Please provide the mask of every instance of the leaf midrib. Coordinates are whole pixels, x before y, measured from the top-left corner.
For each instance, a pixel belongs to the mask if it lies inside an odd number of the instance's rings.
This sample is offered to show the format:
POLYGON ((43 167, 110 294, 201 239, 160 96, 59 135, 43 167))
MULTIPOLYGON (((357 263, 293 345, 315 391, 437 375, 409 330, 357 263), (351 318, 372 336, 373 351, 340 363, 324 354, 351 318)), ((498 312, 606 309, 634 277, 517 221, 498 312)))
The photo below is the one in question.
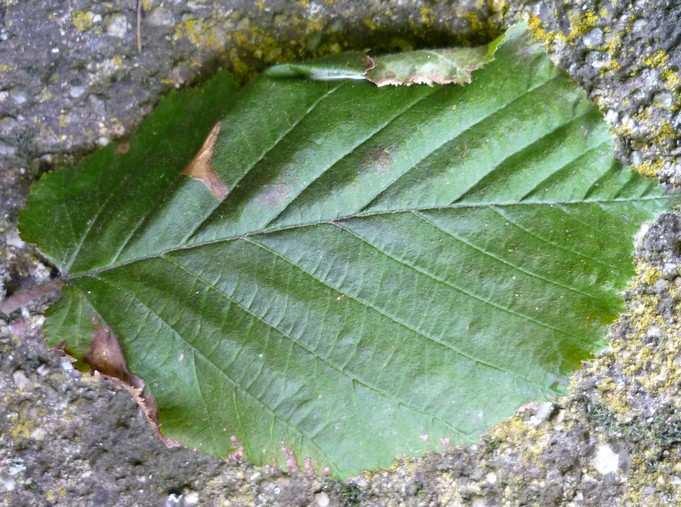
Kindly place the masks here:
POLYGON ((453 209, 471 209, 521 207, 540 206, 538 207, 598 205, 622 203, 671 200, 674 196, 662 195, 662 196, 625 198, 555 201, 539 201, 463 203, 457 203, 441 206, 420 206, 390 210, 364 211, 341 216, 331 219, 325 219, 279 226, 270 226, 239 234, 191 243, 185 243, 159 251, 154 254, 131 259, 80 272, 70 273, 64 273, 65 278, 70 281, 74 281, 80 278, 97 276, 103 273, 143 261, 157 259, 176 252, 184 251, 246 238, 253 236, 262 235, 323 225, 332 225, 336 222, 362 218, 388 216, 397 214, 452 210, 453 209))

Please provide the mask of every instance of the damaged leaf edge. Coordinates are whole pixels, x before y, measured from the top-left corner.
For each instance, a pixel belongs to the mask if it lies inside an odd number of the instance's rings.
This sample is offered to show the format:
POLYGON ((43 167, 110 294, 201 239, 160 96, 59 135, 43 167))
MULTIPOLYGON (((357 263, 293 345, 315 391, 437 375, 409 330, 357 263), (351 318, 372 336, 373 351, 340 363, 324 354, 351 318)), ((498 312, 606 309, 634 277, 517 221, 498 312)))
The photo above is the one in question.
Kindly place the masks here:
POLYGON ((273 78, 305 78, 318 81, 359 80, 369 81, 379 87, 388 86, 401 86, 424 85, 428 86, 457 84, 461 85, 470 84, 474 72, 492 61, 497 50, 510 35, 527 29, 525 22, 518 22, 486 45, 471 47, 433 48, 374 56, 370 56, 367 52, 355 51, 347 52, 301 63, 287 63, 275 65, 264 71, 264 75, 273 78), (400 78, 380 67, 395 57, 403 58, 408 55, 428 52, 438 55, 443 51, 450 51, 454 49, 473 52, 478 50, 481 54, 479 62, 475 65, 460 69, 461 75, 436 77, 425 72, 422 65, 405 77, 400 78))
MULTIPOLYGON (((69 284, 70 288, 80 294, 87 302, 93 316, 88 320, 92 328, 90 335, 90 344, 87 352, 80 358, 70 350, 64 341, 54 344, 52 348, 65 355, 82 373, 88 373, 96 378, 105 378, 115 385, 127 391, 141 411, 156 437, 168 448, 182 447, 181 443, 163 434, 159 420, 159 409, 154 397, 142 378, 130 372, 124 352, 116 335, 92 304, 85 294, 74 285, 69 284)), ((45 334, 49 337, 51 332, 46 322, 45 334)))

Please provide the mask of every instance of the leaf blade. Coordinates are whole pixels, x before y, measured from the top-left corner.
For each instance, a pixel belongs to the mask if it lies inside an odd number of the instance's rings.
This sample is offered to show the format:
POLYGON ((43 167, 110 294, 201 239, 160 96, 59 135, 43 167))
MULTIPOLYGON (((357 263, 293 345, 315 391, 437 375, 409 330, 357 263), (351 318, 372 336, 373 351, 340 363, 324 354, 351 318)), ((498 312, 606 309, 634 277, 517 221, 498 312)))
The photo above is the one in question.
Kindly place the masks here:
MULTIPOLYGON (((96 193, 83 216, 58 224, 59 217, 76 213, 78 201, 61 203, 62 215, 48 219, 38 216, 56 200, 45 191, 64 187, 58 195, 87 200, 87 192, 102 183, 124 187, 96 164, 75 173, 89 175, 71 191, 55 176, 40 184, 26 215, 26 233, 70 275, 70 284, 118 335, 132 372, 144 378, 157 400, 164 434, 218 455, 229 453, 232 432, 244 444, 248 457, 258 462, 283 461, 282 445, 343 475, 390 464, 395 457, 433 450, 441 437, 470 442, 496 420, 509 415, 522 403, 559 393, 569 373, 601 346, 605 328, 621 308, 620 291, 631 273, 631 240, 639 225, 676 201, 615 161, 607 127, 587 99, 522 31, 513 28, 496 49, 494 61, 477 70, 473 83, 464 87, 408 87, 380 89, 367 82, 320 82, 265 76, 241 92, 235 106, 224 89, 225 109, 209 163, 227 192, 211 194, 201 182, 181 175, 181 156, 165 155, 172 162, 146 174, 129 171, 142 190, 160 182, 142 203, 130 205, 122 190, 109 200, 96 193), (57 225, 64 234, 60 244, 47 236, 45 230, 57 225)), ((68 339, 77 353, 85 344, 65 335, 82 324, 66 304, 58 316, 70 325, 53 327, 53 340, 68 339)), ((145 155, 163 154, 183 132, 177 129, 145 155)))

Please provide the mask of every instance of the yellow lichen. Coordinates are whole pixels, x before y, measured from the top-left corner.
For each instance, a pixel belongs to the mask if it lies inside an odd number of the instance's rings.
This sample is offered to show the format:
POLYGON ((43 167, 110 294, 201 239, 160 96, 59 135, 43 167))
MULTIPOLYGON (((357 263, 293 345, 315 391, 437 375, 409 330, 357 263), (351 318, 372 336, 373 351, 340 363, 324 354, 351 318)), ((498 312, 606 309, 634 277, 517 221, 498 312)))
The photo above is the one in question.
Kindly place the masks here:
POLYGON ((507 441, 515 435, 522 435, 528 430, 527 426, 520 417, 515 416, 497 425, 491 430, 490 435, 493 438, 502 441, 507 441))
POLYGON ((480 33, 484 31, 484 26, 477 14, 474 12, 470 12, 466 14, 466 18, 470 25, 472 31, 476 33, 480 33))
POLYGON ((377 29, 378 28, 378 24, 376 23, 372 17, 367 17, 363 18, 362 22, 368 29, 373 31, 377 29))
POLYGON ((640 164, 636 165, 634 168, 637 172, 645 176, 650 177, 655 177, 658 175, 664 164, 664 163, 661 159, 657 159, 653 161, 645 161, 640 164))
POLYGON ((14 441, 20 440, 24 440, 28 439, 36 428, 35 424, 31 420, 21 419, 11 427, 9 431, 9 435, 14 441))
POLYGON ((433 12, 431 8, 426 6, 422 6, 419 10, 421 21, 425 26, 431 25, 434 21, 434 16, 433 12))
POLYGON ((612 34, 602 48, 612 57, 618 53, 622 45, 622 41, 620 33, 612 34))
POLYGON ((671 69, 667 69, 662 72, 662 77, 666 87, 671 90, 675 90, 677 88, 681 85, 681 76, 679 72, 671 69))
POLYGON ((616 60, 614 59, 610 59, 607 63, 600 68, 599 71, 600 74, 604 74, 608 72, 613 72, 619 70, 621 67, 620 63, 616 60))
POLYGON ((488 0, 487 4, 492 13, 497 14, 501 14, 505 13, 508 9, 508 2, 505 0, 488 0))
POLYGON ((543 28, 541 20, 537 15, 533 15, 528 18, 528 26, 530 31, 536 39, 545 43, 546 44, 550 44, 556 41, 564 38, 563 33, 556 33, 547 31, 543 28))
POLYGON ((675 139, 677 135, 676 131, 672 125, 668 122, 664 122, 658 129, 653 140, 657 143, 662 143, 673 140, 675 139))
POLYGON ((669 59, 669 55, 665 51, 660 49, 644 59, 644 64, 650 67, 657 68, 662 66, 666 64, 669 59))
POLYGON ((48 490, 45 494, 45 499, 49 502, 54 503, 66 497, 67 491, 64 486, 60 486, 56 488, 48 490))
POLYGON ((86 11, 76 11, 71 15, 71 21, 74 27, 80 32, 84 32, 88 30, 93 27, 94 21, 94 16, 92 12, 86 11))
POLYGON ((225 45, 225 35, 222 29, 200 19, 193 18, 189 18, 176 26, 174 35, 176 39, 185 38, 189 40, 194 46, 200 49, 206 49, 214 51, 221 50, 225 45))
POLYGON ((661 275, 660 269, 656 267, 647 264, 641 263, 637 271, 637 277, 639 282, 648 285, 652 285, 660 279, 661 275))
POLYGON ((599 18, 594 12, 589 10, 581 14, 577 14, 570 16, 570 31, 567 36, 567 41, 573 41, 579 37, 587 33, 588 31, 597 26, 599 18))

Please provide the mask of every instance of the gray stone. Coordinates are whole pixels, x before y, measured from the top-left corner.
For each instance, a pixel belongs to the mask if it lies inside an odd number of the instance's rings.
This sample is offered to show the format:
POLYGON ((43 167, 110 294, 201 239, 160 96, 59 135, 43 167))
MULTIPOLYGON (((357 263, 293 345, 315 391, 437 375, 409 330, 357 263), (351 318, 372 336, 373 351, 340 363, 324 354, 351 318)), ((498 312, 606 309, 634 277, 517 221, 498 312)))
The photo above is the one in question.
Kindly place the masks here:
POLYGON ((145 22, 151 26, 160 27, 172 27, 175 23, 175 18, 172 11, 162 6, 160 6, 153 9, 145 18, 145 22))
POLYGON ((619 472, 619 455, 607 444, 601 444, 596 449, 595 455, 592 461, 593 467, 602 475, 619 472))
POLYGON ((69 95, 73 98, 78 98, 82 96, 86 92, 86 88, 83 86, 72 86, 69 92, 69 95))
POLYGON ((593 49, 603 44, 603 31, 599 28, 595 28, 586 34, 583 39, 584 45, 588 48, 593 49))
POLYGON ((12 378, 17 389, 22 390, 27 390, 31 386, 31 382, 26 376, 24 372, 20 370, 18 370, 13 373, 12 378))
POLYGON ((119 38, 125 38, 128 32, 129 24, 125 15, 121 14, 114 14, 109 17, 106 21, 106 33, 111 36, 119 38))

